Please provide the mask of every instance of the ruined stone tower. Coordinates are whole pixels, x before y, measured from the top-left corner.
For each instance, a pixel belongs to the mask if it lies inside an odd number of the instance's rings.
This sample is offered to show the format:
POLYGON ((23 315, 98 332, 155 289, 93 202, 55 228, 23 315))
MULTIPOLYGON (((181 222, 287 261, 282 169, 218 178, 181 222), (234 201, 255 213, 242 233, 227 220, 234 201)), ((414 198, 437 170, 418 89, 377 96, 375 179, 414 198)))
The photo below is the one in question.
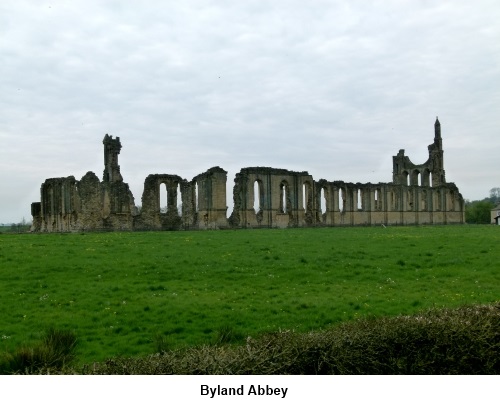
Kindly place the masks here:
POLYGON ((428 160, 424 163, 419 165, 412 163, 409 157, 405 156, 405 152, 402 148, 397 155, 393 157, 393 184, 412 186, 424 186, 437 187, 443 184, 446 184, 445 173, 443 166, 443 151, 441 133, 441 126, 437 116, 434 126, 435 130, 434 143, 428 146, 429 156, 428 160))
POLYGON ((121 229, 132 229, 132 216, 136 210, 133 196, 129 188, 128 184, 123 182, 123 178, 120 172, 120 167, 118 163, 118 156, 121 150, 120 138, 113 139, 113 136, 106 134, 103 140, 104 150, 104 166, 102 187, 102 198, 103 202, 102 209, 103 226, 106 228, 110 227, 113 228, 117 226, 121 229))
POLYGON ((436 187, 442 184, 446 184, 443 156, 443 151, 441 133, 441 126, 437 116, 436 118, 435 125, 435 132, 434 143, 428 146, 429 154, 430 166, 432 170, 431 172, 433 175, 433 186, 436 187))
POLYGON ((103 182, 110 182, 123 181, 120 171, 120 167, 118 164, 118 156, 122 147, 120 142, 120 138, 113 139, 113 137, 106 134, 103 140, 104 148, 104 164, 105 166, 103 174, 103 182))

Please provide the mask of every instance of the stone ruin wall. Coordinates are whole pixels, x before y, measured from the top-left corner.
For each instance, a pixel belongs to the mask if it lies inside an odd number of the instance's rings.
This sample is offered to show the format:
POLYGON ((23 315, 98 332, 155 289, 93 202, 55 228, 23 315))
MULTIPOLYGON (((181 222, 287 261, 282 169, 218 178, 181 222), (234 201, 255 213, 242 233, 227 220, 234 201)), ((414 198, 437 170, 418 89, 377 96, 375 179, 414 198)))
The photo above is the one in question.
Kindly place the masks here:
POLYGON ((133 195, 121 176, 118 158, 121 148, 120 138, 106 135, 104 139, 104 169, 102 182, 93 172, 88 172, 78 182, 73 176, 48 179, 41 185, 41 201, 32 204, 33 232, 169 230, 247 228, 280 228, 325 226, 455 224, 464 223, 464 201, 455 184, 446 182, 445 176, 440 122, 436 118, 434 143, 428 146, 429 158, 424 164, 413 164, 401 149, 393 159, 393 181, 389 183, 349 183, 341 181, 314 180, 308 173, 265 167, 242 168, 236 175, 233 190, 234 211, 227 217, 226 194, 227 172, 219 167, 214 167, 188 181, 174 174, 152 174, 145 178, 141 210, 136 207, 133 195), (167 207, 159 206, 162 189, 167 193, 167 207))

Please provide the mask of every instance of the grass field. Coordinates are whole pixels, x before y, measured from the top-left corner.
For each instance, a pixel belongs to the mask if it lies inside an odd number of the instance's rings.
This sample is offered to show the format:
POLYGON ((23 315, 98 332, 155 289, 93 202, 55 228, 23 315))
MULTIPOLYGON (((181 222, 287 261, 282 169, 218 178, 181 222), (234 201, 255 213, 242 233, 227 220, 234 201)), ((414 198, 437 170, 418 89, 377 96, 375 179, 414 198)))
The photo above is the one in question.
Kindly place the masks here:
POLYGON ((299 331, 318 330, 350 319, 387 315, 410 314, 428 307, 455 307, 466 304, 495 302, 500 296, 499 228, 491 226, 444 226, 440 227, 392 227, 180 232, 66 234, 0 234, 0 351, 10 351, 22 344, 37 340, 50 328, 74 331, 78 339, 77 358, 79 363, 98 361, 114 356, 133 356, 153 353, 159 348, 195 345, 213 342, 226 332, 235 341, 264 332, 288 329, 299 331))

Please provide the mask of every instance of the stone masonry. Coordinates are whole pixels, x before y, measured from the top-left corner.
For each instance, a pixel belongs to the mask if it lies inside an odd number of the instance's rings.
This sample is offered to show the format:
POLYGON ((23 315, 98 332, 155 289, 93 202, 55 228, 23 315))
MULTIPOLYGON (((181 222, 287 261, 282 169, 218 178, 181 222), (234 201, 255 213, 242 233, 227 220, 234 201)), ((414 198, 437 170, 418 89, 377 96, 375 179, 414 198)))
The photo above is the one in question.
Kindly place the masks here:
POLYGON ((41 201, 32 203, 33 232, 62 232, 85 231, 221 229, 232 228, 279 228, 324 226, 458 224, 464 223, 464 200, 455 184, 446 182, 443 161, 443 153, 440 122, 436 118, 434 142, 428 146, 429 158, 424 164, 413 164, 402 148, 393 159, 393 181, 389 183, 348 183, 341 181, 314 180, 307 172, 298 172, 267 167, 245 167, 236 175, 233 190, 234 211, 227 218, 226 194, 227 172, 219 167, 214 167, 188 181, 174 174, 150 174, 145 180, 141 207, 136 207, 133 195, 121 176, 118 158, 122 146, 119 137, 115 139, 107 134, 104 138, 104 168, 102 182, 93 172, 88 172, 78 182, 73 176, 48 179, 41 186, 41 201), (160 194, 166 192, 166 206, 160 206, 160 194))

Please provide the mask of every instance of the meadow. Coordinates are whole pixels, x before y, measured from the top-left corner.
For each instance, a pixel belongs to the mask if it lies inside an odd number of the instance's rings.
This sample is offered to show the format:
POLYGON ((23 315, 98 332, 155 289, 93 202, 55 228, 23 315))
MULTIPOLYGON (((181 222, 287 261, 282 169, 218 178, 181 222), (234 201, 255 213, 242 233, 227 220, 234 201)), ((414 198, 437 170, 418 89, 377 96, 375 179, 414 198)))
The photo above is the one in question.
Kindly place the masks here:
POLYGON ((0 234, 0 351, 6 352, 39 339, 50 328, 73 331, 78 339, 76 354, 78 364, 89 363, 113 357, 143 356, 161 350, 213 343, 227 335, 232 342, 244 341, 248 336, 256 337, 266 332, 291 330, 299 332, 325 329, 342 322, 360 318, 370 319, 382 316, 410 315, 427 308, 453 308, 464 305, 496 302, 500 296, 500 262, 497 257, 500 235, 498 226, 458 226, 343 228, 177 232, 58 234, 0 234))

